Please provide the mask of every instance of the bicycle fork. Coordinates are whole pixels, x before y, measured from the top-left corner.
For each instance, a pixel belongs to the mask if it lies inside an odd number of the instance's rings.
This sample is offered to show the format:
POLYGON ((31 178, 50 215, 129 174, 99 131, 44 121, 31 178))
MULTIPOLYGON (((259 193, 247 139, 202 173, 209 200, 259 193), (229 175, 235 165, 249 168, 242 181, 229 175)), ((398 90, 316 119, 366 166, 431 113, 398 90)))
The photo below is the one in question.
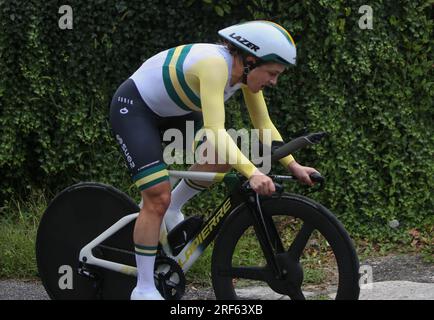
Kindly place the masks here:
MULTIPOLYGON (((298 248, 298 245, 292 245, 289 251, 285 251, 284 247, 275 224, 271 216, 265 214, 262 210, 261 203, 259 195, 250 192, 247 196, 247 203, 254 219, 253 225, 262 250, 266 260, 267 264, 271 270, 272 278, 265 279, 273 290, 282 294, 288 295, 293 299, 304 300, 305 298, 301 290, 301 285, 303 281, 303 271, 300 265, 299 258, 300 251, 304 248, 298 248)), ((306 231, 301 234, 311 234, 310 227, 305 227, 306 231)), ((279 185, 279 197, 284 188, 279 185)))
POLYGON ((275 225, 271 217, 269 217, 263 214, 260 201, 258 194, 250 194, 247 198, 247 202, 254 218, 254 228, 266 260, 277 280, 278 279, 282 279, 286 275, 287 271, 279 267, 279 264, 276 255, 279 254, 284 253, 284 248, 275 225))

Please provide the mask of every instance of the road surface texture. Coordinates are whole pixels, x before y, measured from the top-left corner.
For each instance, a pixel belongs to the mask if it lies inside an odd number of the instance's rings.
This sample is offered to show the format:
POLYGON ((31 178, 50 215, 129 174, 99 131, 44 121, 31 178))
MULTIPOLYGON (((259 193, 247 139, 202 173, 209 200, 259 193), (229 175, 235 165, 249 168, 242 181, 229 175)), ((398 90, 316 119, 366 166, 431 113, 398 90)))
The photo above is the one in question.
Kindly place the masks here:
MULTIPOLYGON (((372 267, 373 273, 373 282, 371 288, 361 289, 360 300, 434 300, 434 264, 425 263, 418 255, 399 255, 377 258, 361 262, 361 265, 366 265, 372 267)), ((0 280, 0 300, 47 300, 49 298, 40 282, 36 280, 12 280, 0 280)), ((245 299, 272 300, 284 300, 288 298, 275 293, 267 287, 250 287, 238 292, 241 297, 245 299)), ((189 285, 183 299, 188 300, 209 300, 216 299, 211 288, 196 288, 189 285)), ((314 293, 306 292, 306 297, 314 296, 314 293)), ((333 294, 333 288, 330 288, 329 294, 333 294)))

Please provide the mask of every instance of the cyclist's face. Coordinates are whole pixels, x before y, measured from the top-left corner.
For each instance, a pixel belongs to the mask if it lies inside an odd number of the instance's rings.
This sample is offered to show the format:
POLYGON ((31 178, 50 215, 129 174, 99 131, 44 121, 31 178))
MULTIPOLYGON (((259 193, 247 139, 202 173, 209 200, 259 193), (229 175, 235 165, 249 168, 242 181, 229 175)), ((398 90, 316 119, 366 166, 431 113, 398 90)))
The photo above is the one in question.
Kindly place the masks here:
POLYGON ((249 74, 247 80, 247 84, 250 90, 255 93, 266 87, 276 86, 279 75, 286 69, 283 65, 276 63, 267 63, 253 69, 249 74))

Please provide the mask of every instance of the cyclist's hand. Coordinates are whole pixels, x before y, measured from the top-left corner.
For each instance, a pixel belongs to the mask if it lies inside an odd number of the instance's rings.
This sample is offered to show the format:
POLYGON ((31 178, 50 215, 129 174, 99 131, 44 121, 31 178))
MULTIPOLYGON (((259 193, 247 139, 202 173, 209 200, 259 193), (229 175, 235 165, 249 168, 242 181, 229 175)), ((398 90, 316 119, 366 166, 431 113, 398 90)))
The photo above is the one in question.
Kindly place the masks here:
POLYGON ((269 196, 273 194, 275 191, 275 187, 273 182, 272 179, 265 175, 257 169, 256 170, 249 180, 249 183, 251 187, 256 193, 269 196))
POLYGON ((310 167, 306 167, 299 164, 295 161, 294 161, 289 164, 289 168, 293 175, 302 183, 303 183, 313 187, 314 183, 310 178, 309 175, 315 172, 319 172, 315 169, 310 167))

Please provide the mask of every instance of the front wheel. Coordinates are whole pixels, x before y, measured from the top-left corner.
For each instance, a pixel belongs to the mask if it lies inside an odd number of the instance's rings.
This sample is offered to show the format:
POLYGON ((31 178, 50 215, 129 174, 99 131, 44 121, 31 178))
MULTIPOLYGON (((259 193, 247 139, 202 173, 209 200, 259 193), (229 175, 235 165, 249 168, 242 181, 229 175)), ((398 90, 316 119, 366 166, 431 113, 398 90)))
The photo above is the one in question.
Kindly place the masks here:
POLYGON ((217 299, 246 299, 246 287, 256 287, 261 294, 254 299, 280 299, 285 296, 294 299, 358 299, 359 293, 359 262, 351 239, 342 225, 331 212, 324 207, 307 198, 296 195, 285 194, 279 199, 266 199, 261 202, 263 214, 272 218, 284 248, 283 252, 275 254, 282 275, 278 278, 266 261, 254 229, 254 217, 247 207, 242 205, 236 209, 226 221, 215 243, 212 259, 212 279, 214 291, 217 299))

